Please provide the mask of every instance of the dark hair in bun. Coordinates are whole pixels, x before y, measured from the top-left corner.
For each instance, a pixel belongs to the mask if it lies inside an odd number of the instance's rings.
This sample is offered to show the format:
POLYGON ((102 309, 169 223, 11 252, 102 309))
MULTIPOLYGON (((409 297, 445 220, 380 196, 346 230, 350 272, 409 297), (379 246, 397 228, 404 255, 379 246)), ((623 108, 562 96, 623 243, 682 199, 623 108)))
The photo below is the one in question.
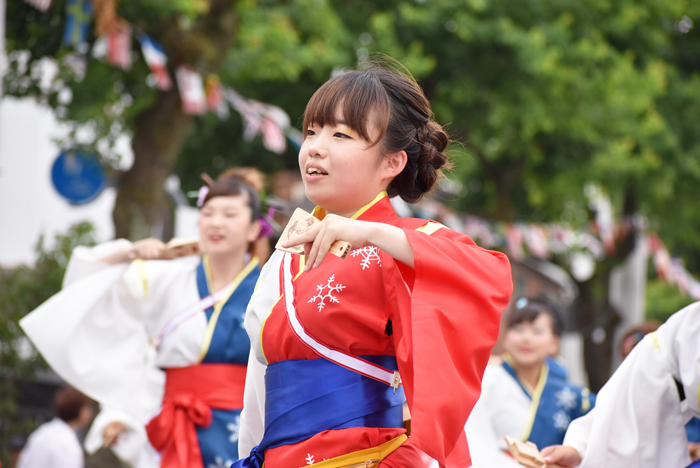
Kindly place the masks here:
POLYGON ((448 169, 450 165, 448 156, 445 151, 450 141, 446 132, 434 120, 430 105, 421 88, 405 69, 399 72, 401 65, 395 62, 390 70, 386 64, 373 63, 362 65, 360 70, 344 72, 332 78, 316 91, 306 108, 303 128, 304 134, 311 124, 323 126, 336 124, 336 113, 339 108, 345 123, 374 145, 381 142, 383 154, 406 151, 408 158, 405 168, 388 186, 389 196, 399 196, 408 203, 416 202, 435 185, 441 175, 441 169, 448 169), (369 129, 372 125, 381 131, 376 141, 370 141, 369 129))
POLYGON ((252 221, 259 220, 261 213, 261 201, 258 194, 242 175, 235 173, 224 173, 214 182, 209 187, 209 191, 203 200, 202 207, 210 200, 218 196, 239 196, 245 194, 248 206, 251 210, 251 215, 252 221))

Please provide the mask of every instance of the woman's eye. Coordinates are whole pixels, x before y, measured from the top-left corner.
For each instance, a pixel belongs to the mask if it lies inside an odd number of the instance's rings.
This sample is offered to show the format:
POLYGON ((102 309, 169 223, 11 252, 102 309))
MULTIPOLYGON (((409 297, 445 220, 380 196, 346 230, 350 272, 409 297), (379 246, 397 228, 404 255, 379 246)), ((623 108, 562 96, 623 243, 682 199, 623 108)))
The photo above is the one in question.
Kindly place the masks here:
POLYGON ((337 132, 333 135, 336 137, 343 138, 351 138, 350 136, 341 132, 337 132))
POLYGON ((310 136, 315 135, 315 132, 313 130, 309 129, 307 129, 306 132, 306 136, 310 136))

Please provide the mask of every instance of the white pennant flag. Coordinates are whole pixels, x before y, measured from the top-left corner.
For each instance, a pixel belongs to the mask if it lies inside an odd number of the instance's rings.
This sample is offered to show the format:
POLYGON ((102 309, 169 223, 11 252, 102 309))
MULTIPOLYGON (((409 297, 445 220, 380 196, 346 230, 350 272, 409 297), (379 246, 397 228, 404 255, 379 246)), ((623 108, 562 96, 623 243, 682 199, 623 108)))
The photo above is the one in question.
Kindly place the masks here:
POLYGON ((176 76, 181 98, 182 105, 184 113, 191 115, 201 115, 207 110, 207 104, 205 92, 203 84, 203 80, 200 74, 189 67, 181 66, 176 69, 176 76))

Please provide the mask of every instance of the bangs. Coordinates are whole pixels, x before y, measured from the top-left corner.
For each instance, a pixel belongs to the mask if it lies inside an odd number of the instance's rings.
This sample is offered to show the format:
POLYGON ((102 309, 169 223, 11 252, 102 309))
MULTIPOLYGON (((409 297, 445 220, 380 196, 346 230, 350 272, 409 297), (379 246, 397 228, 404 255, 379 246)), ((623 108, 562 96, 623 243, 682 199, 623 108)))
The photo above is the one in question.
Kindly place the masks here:
POLYGON ((318 89, 309 102, 304 115, 303 131, 304 135, 311 124, 322 126, 345 123, 373 146, 380 142, 385 133, 389 122, 391 104, 389 97, 379 78, 367 72, 355 71, 349 71, 331 79, 318 89), (370 138, 370 130, 373 126, 379 130, 379 135, 374 142, 370 138), (343 121, 339 122, 337 117, 341 117, 343 121))

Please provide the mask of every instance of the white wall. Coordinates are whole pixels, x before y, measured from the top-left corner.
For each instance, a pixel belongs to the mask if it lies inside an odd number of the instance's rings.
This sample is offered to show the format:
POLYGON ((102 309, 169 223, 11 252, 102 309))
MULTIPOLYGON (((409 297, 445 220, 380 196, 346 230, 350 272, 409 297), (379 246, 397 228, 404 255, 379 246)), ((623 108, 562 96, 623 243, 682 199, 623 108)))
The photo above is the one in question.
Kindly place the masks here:
POLYGON ((54 140, 66 134, 66 129, 60 126, 49 109, 28 98, 22 99, 4 97, 0 102, 0 267, 9 267, 24 263, 32 263, 35 259, 34 248, 41 234, 45 234, 47 240, 52 240, 56 233, 64 233, 74 223, 87 220, 95 224, 97 240, 102 241, 112 239, 114 231, 111 215, 117 191, 108 187, 93 202, 80 206, 73 206, 60 197, 53 187, 50 177, 51 167, 60 150, 54 140))

